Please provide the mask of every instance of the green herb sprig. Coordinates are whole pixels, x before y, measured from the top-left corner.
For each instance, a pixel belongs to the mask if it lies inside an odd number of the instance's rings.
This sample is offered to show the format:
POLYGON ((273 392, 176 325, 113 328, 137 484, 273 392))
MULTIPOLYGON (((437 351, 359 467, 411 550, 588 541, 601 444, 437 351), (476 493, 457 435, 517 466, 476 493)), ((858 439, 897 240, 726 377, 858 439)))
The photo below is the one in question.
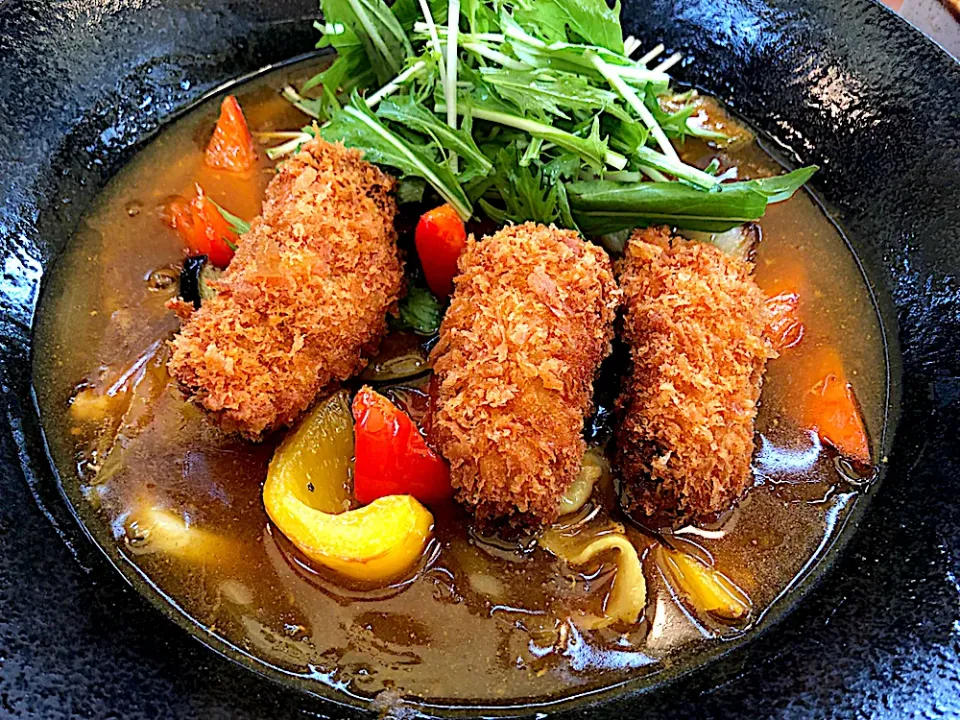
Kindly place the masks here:
MULTIPOLYGON (((284 96, 321 124, 318 132, 325 139, 361 149, 370 161, 384 165, 409 181, 422 180, 464 219, 484 215, 500 223, 533 220, 579 229, 588 236, 606 235, 638 226, 663 223, 683 229, 720 232, 761 217, 769 203, 787 200, 817 169, 806 167, 775 179, 734 182, 730 172, 718 175, 716 162, 702 170, 683 161, 673 145, 689 135, 716 140, 724 137, 690 120, 697 107, 671 91, 669 69, 682 59, 677 54, 658 64, 662 44, 633 60, 641 45, 634 37, 623 38, 618 3, 611 7, 603 0, 398 0, 391 7, 383 0, 320 0, 325 21, 316 25, 324 33, 318 45, 336 48, 337 60, 297 91, 285 88, 284 96), (661 99, 670 95, 672 112, 665 111, 661 99)), ((269 152, 272 158, 294 151, 318 130, 308 127, 269 152)))

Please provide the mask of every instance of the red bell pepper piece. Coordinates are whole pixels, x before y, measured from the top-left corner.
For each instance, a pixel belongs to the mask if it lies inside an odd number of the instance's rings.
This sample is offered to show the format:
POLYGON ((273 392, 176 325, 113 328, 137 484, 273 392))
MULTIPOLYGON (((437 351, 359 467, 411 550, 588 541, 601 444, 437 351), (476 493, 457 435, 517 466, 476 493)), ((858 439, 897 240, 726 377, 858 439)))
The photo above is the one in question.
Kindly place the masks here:
POLYGON ((234 231, 229 222, 223 217, 214 203, 206 196, 198 184, 197 195, 192 201, 188 202, 183 198, 177 198, 167 205, 164 215, 169 225, 179 233, 191 254, 206 255, 215 266, 222 268, 226 267, 232 258, 239 237, 234 231))
POLYGON ((765 331, 773 346, 779 353, 800 343, 805 333, 805 327, 801 319, 799 311, 799 293, 789 291, 780 293, 766 300, 766 306, 770 315, 770 321, 765 331))
POLYGON ((426 505, 451 498, 453 493, 447 463, 430 448, 410 417, 385 398, 368 387, 363 387, 354 398, 352 409, 355 422, 355 447, 354 494, 359 502, 368 504, 381 496, 409 494, 426 505))
POLYGON ((458 272, 457 261, 466 246, 466 231, 464 223, 451 205, 445 204, 425 213, 420 219, 415 231, 415 243, 428 287, 434 294, 442 299, 446 298, 453 292, 453 280, 458 272))
POLYGON ((210 168, 238 172, 248 172, 256 166, 257 155, 253 139, 239 104, 235 97, 230 95, 223 100, 217 125, 206 149, 205 162, 210 168))

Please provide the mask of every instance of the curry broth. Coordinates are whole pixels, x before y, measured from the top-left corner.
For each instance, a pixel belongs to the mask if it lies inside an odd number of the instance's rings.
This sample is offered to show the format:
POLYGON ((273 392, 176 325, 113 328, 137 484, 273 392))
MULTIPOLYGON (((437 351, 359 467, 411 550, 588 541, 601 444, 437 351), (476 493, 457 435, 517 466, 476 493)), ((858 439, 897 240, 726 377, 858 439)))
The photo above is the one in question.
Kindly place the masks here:
MULTIPOLYGON (((245 219, 254 216, 274 165, 264 158, 253 182, 204 168, 202 150, 216 119, 218 101, 209 101, 163 131, 109 184, 91 208, 51 276, 38 318, 34 378, 48 440, 69 498, 100 542, 110 542, 180 609, 227 642, 305 684, 322 683, 361 697, 389 690, 439 701, 514 702, 583 690, 663 668, 727 637, 742 633, 807 572, 858 499, 859 486, 796 420, 797 399, 811 387, 804 362, 818 346, 837 346, 861 404, 876 462, 885 419, 887 383, 885 353, 876 313, 857 263, 835 228, 806 194, 767 209, 757 260, 757 282, 770 294, 788 286, 800 291, 806 333, 800 344, 769 364, 763 390, 755 460, 756 487, 717 526, 674 534, 668 542, 714 563, 751 598, 749 622, 730 626, 705 617, 673 593, 655 559, 656 540, 631 527, 627 532, 641 551, 648 588, 646 619, 635 627, 583 630, 577 618, 600 611, 614 572, 610 564, 571 569, 530 542, 520 546, 476 537, 458 507, 437 509, 435 540, 413 578, 376 590, 348 586, 311 566, 267 521, 260 491, 278 436, 256 445, 223 435, 171 385, 165 370, 165 345, 178 323, 163 303, 174 295, 183 243, 160 217, 170 195, 190 195, 197 181, 212 198, 245 219), (110 388, 105 423, 80 423, 68 407, 79 387, 110 388), (193 540, 170 544, 151 535, 150 507, 168 511, 193 540)), ((304 77, 311 68, 273 72, 236 89, 253 131, 299 128, 304 119, 275 92, 293 74, 304 77)), ((755 143, 728 152, 746 177, 778 173, 781 167, 755 143)), ((610 493, 610 478, 585 511, 584 534, 610 527, 599 498, 610 493)), ((416 406, 423 393, 422 379, 392 393, 416 406)), ((705 146, 689 142, 683 153, 693 160, 707 153, 705 146)))

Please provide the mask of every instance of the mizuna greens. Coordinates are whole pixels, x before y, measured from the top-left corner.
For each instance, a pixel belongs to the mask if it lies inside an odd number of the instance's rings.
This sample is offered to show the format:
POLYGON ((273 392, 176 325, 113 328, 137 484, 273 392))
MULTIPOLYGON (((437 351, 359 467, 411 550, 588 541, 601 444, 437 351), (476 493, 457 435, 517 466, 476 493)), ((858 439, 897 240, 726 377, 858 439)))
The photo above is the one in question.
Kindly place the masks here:
POLYGON ((689 134, 718 140, 723 137, 689 120, 696 107, 671 91, 667 69, 680 60, 677 55, 651 68, 663 45, 633 60, 641 44, 631 37, 624 40, 619 20, 619 3, 610 8, 604 0, 398 0, 390 7, 382 0, 320 0, 325 22, 316 26, 324 33, 318 47, 335 47, 339 57, 298 92, 288 87, 284 95, 317 121, 269 152, 273 158, 292 151, 313 134, 363 150, 368 160, 388 167, 419 190, 426 183, 465 220, 482 214, 500 223, 533 220, 578 229, 588 236, 601 236, 647 224, 665 224, 692 231, 721 232, 762 216, 768 203, 788 199, 817 169, 812 166, 770 179, 734 182, 735 171, 718 175, 716 161, 703 170, 683 162, 672 145, 689 134), (671 113, 663 109, 662 97, 678 108, 671 113))

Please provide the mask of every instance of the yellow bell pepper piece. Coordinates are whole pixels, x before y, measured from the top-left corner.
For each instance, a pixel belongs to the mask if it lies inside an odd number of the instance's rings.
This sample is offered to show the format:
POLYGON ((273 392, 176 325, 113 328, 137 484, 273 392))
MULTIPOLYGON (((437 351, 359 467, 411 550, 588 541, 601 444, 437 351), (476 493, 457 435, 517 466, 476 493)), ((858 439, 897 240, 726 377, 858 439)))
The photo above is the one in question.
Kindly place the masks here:
POLYGON ((287 486, 304 504, 326 513, 339 514, 351 508, 352 459, 354 454, 353 421, 347 392, 339 391, 318 405, 285 439, 272 458, 268 475, 281 474, 292 478, 287 486))
POLYGON ((722 619, 735 621, 745 619, 751 610, 751 603, 746 594, 722 573, 689 554, 679 551, 671 550, 661 546, 659 550, 661 563, 677 587, 698 610, 712 614, 722 619))
POLYGON ((411 496, 398 495, 383 497, 362 508, 340 512, 348 506, 347 488, 352 470, 353 440, 352 418, 346 393, 340 392, 320 404, 280 446, 271 461, 263 491, 264 506, 273 523, 309 559, 353 579, 369 582, 384 582, 403 574, 419 559, 431 535, 433 520, 431 513, 411 496))

